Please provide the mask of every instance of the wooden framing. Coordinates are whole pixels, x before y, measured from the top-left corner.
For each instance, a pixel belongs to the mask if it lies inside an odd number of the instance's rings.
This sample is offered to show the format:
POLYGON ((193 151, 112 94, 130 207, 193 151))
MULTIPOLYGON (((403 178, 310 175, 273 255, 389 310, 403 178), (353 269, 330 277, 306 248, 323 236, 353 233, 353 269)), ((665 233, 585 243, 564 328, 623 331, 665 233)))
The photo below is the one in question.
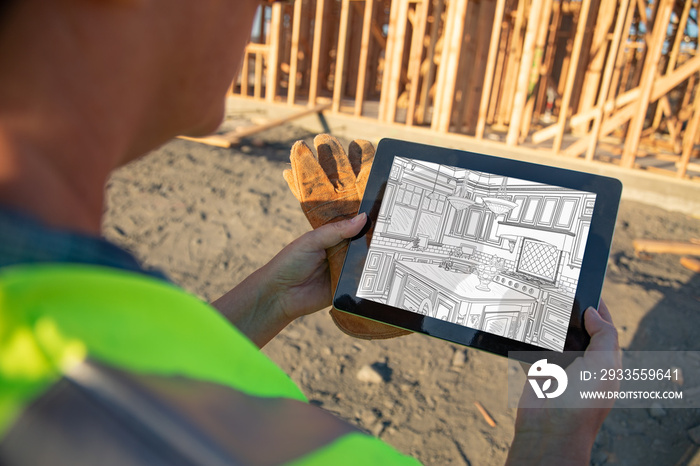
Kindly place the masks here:
MULTIPOLYGON (((673 45, 670 52, 666 66, 666 70, 665 75, 669 75, 674 70, 676 66, 680 51, 681 44, 687 24, 692 2, 688 1, 684 6, 677 25, 674 32, 673 45)), ((661 119, 663 106, 658 106, 656 110, 654 119, 652 126, 657 130, 661 121, 661 119)), ((664 113, 671 117, 670 107, 669 111, 664 113)), ((669 102, 666 100, 667 106, 669 102)))
POLYGON ((523 52, 518 75, 512 113, 506 140, 506 144, 513 146, 518 144, 524 110, 527 98, 529 83, 531 74, 536 42, 540 25, 539 19, 541 14, 544 0, 532 0, 523 46, 523 52))
POLYGON ((350 0, 342 0, 337 50, 335 68, 335 77, 333 91, 332 110, 339 113, 342 96, 344 89, 346 77, 345 70, 347 42, 347 35, 349 15, 350 0))
POLYGON ((479 109, 476 133, 477 140, 483 138, 486 122, 487 113, 490 99, 491 98, 494 74, 498 52, 502 24, 506 0, 497 0, 497 4, 494 16, 490 42, 483 87, 479 109))
POLYGON ((671 15, 674 0, 658 0, 659 7, 649 48, 649 52, 646 57, 640 90, 641 98, 638 102, 635 114, 631 122, 628 135, 626 139, 621 163, 623 167, 631 168, 634 163, 645 120, 658 67, 658 62, 661 56, 668 25, 671 15))
POLYGON ((499 101, 499 110, 497 113, 497 124, 503 125, 507 123, 512 111, 513 96, 515 92, 516 78, 522 52, 522 29, 528 0, 518 0, 515 15, 514 24, 511 31, 508 49, 509 51, 504 71, 502 89, 502 97, 499 101))
POLYGON ((367 65, 369 53, 370 37, 374 7, 374 0, 365 0, 362 30, 361 49, 359 61, 359 67, 356 91, 355 106, 354 115, 359 117, 362 113, 366 84, 366 77, 367 65))
POLYGON ((290 58, 290 65, 287 101, 291 106, 295 103, 297 83, 297 76, 299 52, 299 41, 301 25, 301 17, 303 0, 294 0, 292 39, 290 58))
POLYGON ((248 44, 238 77, 231 87, 232 94, 313 108, 330 101, 330 111, 395 124, 429 126, 433 131, 469 134, 481 140, 487 133, 508 145, 533 144, 550 153, 593 160, 605 160, 629 168, 661 169, 680 178, 700 179, 695 145, 700 137, 700 103, 696 86, 700 76, 700 55, 697 51, 697 39, 690 31, 697 15, 697 0, 294 0, 293 4, 265 6, 256 25, 254 43, 248 44), (619 150, 609 151, 613 140, 618 140, 619 150), (602 137, 608 138, 602 147, 599 142, 602 137))
MULTIPOLYGON (((586 154, 586 160, 591 161, 594 156, 598 139, 600 134, 603 116, 603 107, 608 98, 617 56, 619 46, 623 33, 625 24, 627 24, 627 18, 631 18, 631 14, 627 11, 630 0, 622 0, 619 6, 619 12, 616 23, 610 48, 602 77, 602 84, 598 97, 595 111, 596 111, 586 154)), ((635 11, 633 5, 631 11, 635 11)))
MULTIPOLYGON (((601 0, 594 31, 589 55, 590 57, 581 88, 581 95, 579 101, 579 111, 585 111, 591 109, 595 104, 597 91, 601 88, 600 82, 604 69, 609 31, 615 16, 615 11, 618 1, 616 0, 601 0)), ((577 129, 579 132, 588 130, 585 126, 577 129)), ((617 53, 615 49, 612 53, 617 53)))
POLYGON ((311 107, 315 106, 317 102, 319 82, 319 71, 321 55, 321 49, 323 34, 323 30, 326 14, 326 0, 316 0, 316 6, 314 22, 314 30, 312 56, 310 75, 310 82, 308 104, 311 107))
POLYGON ((411 42, 411 49, 408 70, 408 77, 410 80, 409 99, 406 117, 406 125, 412 126, 415 116, 419 91, 419 86, 423 49, 423 42, 427 25, 431 0, 422 0, 416 8, 415 20, 413 27, 413 34, 411 42))
POLYGON ((271 6, 271 13, 270 32, 268 38, 268 44, 269 48, 267 60, 267 77, 265 99, 269 102, 274 102, 277 94, 278 83, 279 57, 280 31, 282 20, 282 4, 276 3, 271 6))
POLYGON ((591 0, 582 0, 582 5, 577 26, 570 66, 567 75, 565 87, 559 116, 557 124, 557 129, 552 150, 556 154, 560 151, 563 140, 566 122, 567 118, 576 75, 577 67, 583 41, 591 0))
POLYGON ((467 8, 467 0, 451 0, 448 6, 442 53, 437 83, 437 91, 434 106, 434 111, 431 128, 439 132, 445 132, 449 130, 452 113, 458 66, 458 60, 461 51, 464 20, 467 8))

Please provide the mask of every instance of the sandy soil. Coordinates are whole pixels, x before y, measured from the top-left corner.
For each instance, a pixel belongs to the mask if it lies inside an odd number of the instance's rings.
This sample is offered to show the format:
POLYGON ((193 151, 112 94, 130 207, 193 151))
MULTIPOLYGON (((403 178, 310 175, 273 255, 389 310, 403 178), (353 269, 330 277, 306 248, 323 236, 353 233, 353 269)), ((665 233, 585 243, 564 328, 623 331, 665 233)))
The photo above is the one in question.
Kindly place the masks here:
MULTIPOLYGON (((162 269, 177 283, 207 300, 214 300, 272 257, 279 249, 310 228, 282 178, 291 145, 297 139, 311 140, 313 135, 288 125, 265 133, 229 151, 177 140, 115 173, 109 183, 104 236, 134 252, 148 266, 162 269)), ((326 311, 295 321, 263 350, 299 384, 312 402, 360 427, 427 464, 503 465, 513 433, 514 410, 507 407, 507 363, 503 358, 420 335, 412 335, 393 340, 369 342, 350 338, 336 329, 326 311), (473 404, 478 400, 498 423, 490 428, 473 404)), ((682 239, 700 238, 700 220, 635 202, 622 202, 604 295, 619 328, 622 347, 631 350, 700 350, 700 277, 680 266, 676 256, 659 255, 648 261, 634 257, 631 242, 634 238, 682 239)), ((698 410, 667 410, 662 416, 645 409, 615 409, 606 421, 594 447, 592 464, 700 465, 700 456, 687 431, 700 424, 698 410)), ((686 387, 700 386, 700 369, 685 375, 686 387)))

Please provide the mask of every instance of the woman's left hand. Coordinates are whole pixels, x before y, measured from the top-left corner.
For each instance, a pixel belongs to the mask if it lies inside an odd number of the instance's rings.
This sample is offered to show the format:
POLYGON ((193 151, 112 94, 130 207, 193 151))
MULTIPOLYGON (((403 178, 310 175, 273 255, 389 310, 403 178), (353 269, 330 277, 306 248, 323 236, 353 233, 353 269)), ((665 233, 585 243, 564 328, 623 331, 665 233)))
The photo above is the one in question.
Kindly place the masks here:
POLYGON ((358 234, 366 223, 366 214, 363 213, 351 219, 327 224, 306 233, 288 245, 267 264, 255 272, 233 289, 212 303, 223 315, 261 348, 265 344, 294 319, 317 311, 331 304, 332 292, 326 250, 337 245, 358 234))

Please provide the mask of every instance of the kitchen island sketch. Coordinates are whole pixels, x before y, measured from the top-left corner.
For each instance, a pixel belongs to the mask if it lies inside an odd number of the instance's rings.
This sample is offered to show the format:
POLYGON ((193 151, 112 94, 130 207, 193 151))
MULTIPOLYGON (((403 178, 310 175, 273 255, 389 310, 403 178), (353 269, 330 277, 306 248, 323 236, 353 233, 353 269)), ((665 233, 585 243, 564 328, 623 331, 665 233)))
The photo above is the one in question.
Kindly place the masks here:
POLYGON ((552 350, 563 351, 596 197, 593 193, 395 156, 356 296, 552 350))

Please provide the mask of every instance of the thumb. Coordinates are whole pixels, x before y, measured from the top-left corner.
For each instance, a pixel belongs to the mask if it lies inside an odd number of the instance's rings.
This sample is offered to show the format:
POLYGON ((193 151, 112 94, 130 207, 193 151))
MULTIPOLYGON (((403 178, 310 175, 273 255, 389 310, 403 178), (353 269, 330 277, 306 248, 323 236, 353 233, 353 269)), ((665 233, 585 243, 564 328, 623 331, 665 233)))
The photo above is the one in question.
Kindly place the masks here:
POLYGON ((367 213, 362 213, 353 218, 324 225, 306 234, 307 245, 311 248, 324 250, 328 249, 340 243, 345 240, 353 237, 360 233, 367 220, 367 213))
POLYGON ((300 192, 297 185, 297 181, 292 170, 293 169, 287 169, 283 171, 283 178, 287 183, 291 191, 295 197, 299 202, 303 202, 300 192))
POLYGON ((589 306, 584 315, 585 327, 591 338, 587 351, 616 351, 619 347, 618 338, 618 334, 616 329, 612 323, 605 320, 595 308, 589 306))

